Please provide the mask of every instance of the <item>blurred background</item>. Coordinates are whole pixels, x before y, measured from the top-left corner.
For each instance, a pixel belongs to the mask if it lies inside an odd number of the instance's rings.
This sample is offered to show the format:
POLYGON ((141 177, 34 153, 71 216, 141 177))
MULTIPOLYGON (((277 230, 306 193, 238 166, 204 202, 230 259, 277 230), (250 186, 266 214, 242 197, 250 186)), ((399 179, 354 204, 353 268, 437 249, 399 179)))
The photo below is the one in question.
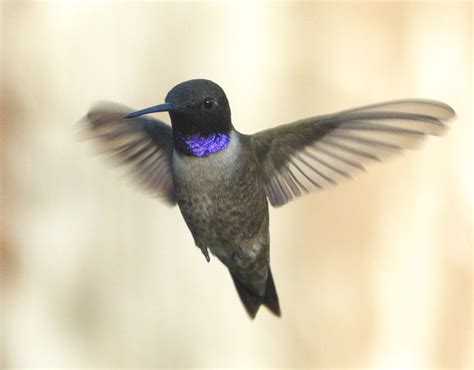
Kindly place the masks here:
POLYGON ((263 3, 250 1, 201 3, 94 3, 65 1, 61 2, 2 2, 1 7, 1 253, 1 367, 376 367, 472 367, 472 214, 473 210, 472 37, 472 3, 263 3), (97 153, 94 143, 76 140, 77 123, 95 100, 107 99, 142 108, 162 102, 170 87, 190 78, 209 78, 223 86, 231 103, 234 126, 248 134, 297 119, 389 99, 419 97, 442 100, 453 106, 458 116, 445 137, 428 138, 421 149, 376 166, 352 181, 271 210, 272 267, 284 315, 278 320, 263 307, 254 322, 248 319, 226 270, 214 257, 208 265, 194 243, 177 208, 170 208, 141 192, 119 168, 115 168, 97 153))

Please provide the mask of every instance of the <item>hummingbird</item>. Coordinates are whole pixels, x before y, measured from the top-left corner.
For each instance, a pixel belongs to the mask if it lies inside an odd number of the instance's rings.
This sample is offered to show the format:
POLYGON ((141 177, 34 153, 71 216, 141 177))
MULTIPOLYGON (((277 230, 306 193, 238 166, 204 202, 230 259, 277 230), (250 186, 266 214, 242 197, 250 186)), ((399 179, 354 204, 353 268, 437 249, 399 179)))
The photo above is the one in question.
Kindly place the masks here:
POLYGON ((93 106, 83 119, 89 131, 119 163, 127 165, 132 176, 140 182, 144 189, 158 196, 171 207, 177 204, 194 241, 209 263, 211 253, 227 267, 239 296, 250 318, 254 319, 261 305, 266 306, 274 315, 281 316, 280 304, 270 266, 269 205, 279 207, 304 194, 334 185, 365 169, 367 163, 379 161, 404 149, 410 149, 427 135, 440 135, 445 128, 445 122, 456 114, 451 107, 439 101, 420 99, 396 100, 363 106, 334 113, 306 118, 249 135, 241 133, 233 126, 230 106, 223 89, 214 82, 204 79, 193 79, 174 86, 166 95, 164 103, 136 111, 126 106, 111 102, 100 102, 93 106), (167 111, 171 120, 171 126, 149 114, 167 111))

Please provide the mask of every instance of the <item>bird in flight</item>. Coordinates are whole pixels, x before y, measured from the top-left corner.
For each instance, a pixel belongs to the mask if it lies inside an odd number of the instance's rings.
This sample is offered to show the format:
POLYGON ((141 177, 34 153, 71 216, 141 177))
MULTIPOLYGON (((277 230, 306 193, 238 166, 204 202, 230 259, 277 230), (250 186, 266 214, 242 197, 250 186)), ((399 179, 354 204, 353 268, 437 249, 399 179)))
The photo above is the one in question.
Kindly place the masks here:
POLYGON ((251 135, 242 134, 233 127, 229 103, 222 88, 210 80, 196 79, 180 83, 171 89, 165 99, 165 103, 137 111, 126 106, 110 102, 101 102, 92 107, 83 120, 89 131, 117 160, 130 168, 130 172, 145 188, 172 206, 177 204, 197 246, 209 262, 209 251, 228 268, 240 298, 250 317, 254 318, 260 306, 264 305, 277 316, 281 314, 279 301, 270 267, 268 202, 275 207, 281 206, 306 193, 333 185, 361 170, 370 162, 377 162, 406 148, 411 148, 427 135, 438 135, 444 130, 446 121, 456 115, 452 108, 439 101, 417 99, 395 100, 346 110, 331 114, 310 117, 262 131, 251 135), (169 112, 172 126, 148 115, 157 112, 169 112))

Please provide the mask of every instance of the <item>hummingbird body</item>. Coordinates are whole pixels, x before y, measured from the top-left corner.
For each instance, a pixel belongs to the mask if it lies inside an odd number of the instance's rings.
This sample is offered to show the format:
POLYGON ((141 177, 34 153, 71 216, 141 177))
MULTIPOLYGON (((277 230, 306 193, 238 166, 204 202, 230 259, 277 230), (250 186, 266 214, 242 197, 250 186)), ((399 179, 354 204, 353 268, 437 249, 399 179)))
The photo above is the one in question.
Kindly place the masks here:
POLYGON ((247 145, 237 132, 233 132, 229 146, 210 156, 202 158, 184 155, 175 150, 172 158, 173 180, 177 203, 184 218, 193 235, 197 245, 201 248, 208 247, 215 256, 225 255, 229 249, 233 249, 243 243, 247 244, 253 242, 263 221, 267 210, 265 193, 258 179, 256 162, 250 151, 242 149, 247 145))
POLYGON ((311 117, 250 135, 244 135, 234 129, 231 119, 230 107, 223 90, 212 81, 199 79, 187 81, 177 85, 168 93, 163 104, 130 113, 130 108, 114 103, 101 103, 92 108, 84 119, 92 133, 119 162, 129 166, 133 174, 146 189, 158 195, 171 206, 177 204, 196 244, 209 262, 209 251, 228 268, 242 302, 251 318, 254 318, 260 306, 265 305, 276 315, 280 316, 280 307, 270 267, 268 201, 277 208, 302 195, 334 184, 356 172, 364 169, 366 163, 378 161, 405 148, 410 148, 426 135, 441 133, 445 126, 443 122, 454 116, 454 110, 445 104, 437 101, 409 99, 374 104, 327 115, 311 117), (166 112, 170 115, 172 126, 144 115, 155 112, 166 112))
MULTIPOLYGON (((199 157, 182 154, 179 150, 175 150, 172 158, 173 180, 177 203, 185 221, 194 238, 195 242, 209 261, 207 249, 228 267, 243 301, 250 313, 254 315, 265 297, 267 281, 269 274, 269 248, 268 207, 265 192, 259 178, 257 161, 250 147, 250 139, 232 129, 230 136, 230 141, 228 146, 206 157, 199 157)), ((279 313, 278 299, 275 290, 266 293, 275 293, 269 298, 273 303, 274 312, 279 313)))

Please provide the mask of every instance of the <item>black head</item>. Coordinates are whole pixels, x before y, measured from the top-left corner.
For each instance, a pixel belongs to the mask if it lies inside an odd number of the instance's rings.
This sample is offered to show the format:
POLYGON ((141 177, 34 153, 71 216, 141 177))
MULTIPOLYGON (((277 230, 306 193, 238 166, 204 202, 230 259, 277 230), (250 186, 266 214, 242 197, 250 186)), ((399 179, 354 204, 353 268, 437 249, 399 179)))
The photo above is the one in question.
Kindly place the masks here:
POLYGON ((196 133, 205 134, 230 132, 232 128, 230 107, 224 91, 215 83, 209 80, 201 79, 196 79, 187 81, 181 83, 172 88, 165 98, 166 103, 128 114, 125 118, 130 118, 149 113, 167 111, 169 112, 174 130, 187 135, 196 133))

